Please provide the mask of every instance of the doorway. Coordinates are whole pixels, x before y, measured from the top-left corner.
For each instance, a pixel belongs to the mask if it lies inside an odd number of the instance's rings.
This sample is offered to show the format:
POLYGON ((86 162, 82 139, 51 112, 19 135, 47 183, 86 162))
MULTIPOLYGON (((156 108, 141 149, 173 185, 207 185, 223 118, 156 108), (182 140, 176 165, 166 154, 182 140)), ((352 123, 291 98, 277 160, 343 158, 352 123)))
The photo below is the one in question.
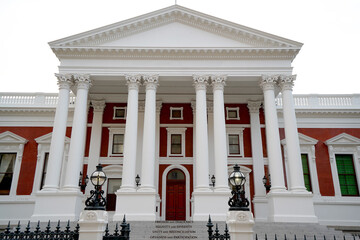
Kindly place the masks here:
POLYGON ((120 188, 121 184, 121 178, 110 178, 108 179, 107 194, 107 201, 106 210, 109 211, 115 211, 116 207, 116 191, 120 188))
POLYGON ((166 180, 166 220, 171 220, 186 221, 186 185, 185 174, 179 169, 172 169, 168 174, 166 180))

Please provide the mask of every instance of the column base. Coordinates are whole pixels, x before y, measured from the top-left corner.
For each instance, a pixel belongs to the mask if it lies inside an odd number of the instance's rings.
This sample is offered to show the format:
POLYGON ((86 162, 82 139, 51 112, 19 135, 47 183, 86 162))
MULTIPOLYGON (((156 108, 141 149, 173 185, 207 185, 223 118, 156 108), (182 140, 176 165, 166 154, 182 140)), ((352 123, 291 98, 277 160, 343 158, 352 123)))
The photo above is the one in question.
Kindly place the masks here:
POLYGON ((125 214, 126 216, 126 220, 131 221, 156 221, 156 192, 121 192, 119 191, 115 193, 117 197, 116 200, 116 209, 115 213, 113 217, 113 221, 122 221, 125 214))
POLYGON ((268 217, 268 221, 273 222, 287 222, 310 223, 317 223, 318 220, 315 214, 312 193, 308 192, 292 192, 288 191, 284 192, 274 192, 270 191, 267 196, 269 213, 268 217))
POLYGON ((41 191, 36 194, 35 201, 34 213, 31 217, 31 222, 35 222, 39 221, 43 222, 52 221, 52 222, 60 220, 61 221, 78 221, 80 213, 83 208, 83 203, 84 195, 80 191, 74 192, 65 191, 49 192, 41 191))
POLYGON ((103 235, 105 231, 106 225, 108 222, 108 214, 106 211, 100 210, 92 211, 94 210, 85 210, 80 214, 79 227, 80 225, 79 236, 79 240, 87 240, 91 239, 96 240, 101 240, 103 239, 103 235))
POLYGON ((226 218, 226 221, 228 228, 230 234, 231 240, 253 240, 253 229, 254 223, 253 214, 249 211, 228 211, 226 218))
POLYGON ((213 221, 225 221, 227 212, 229 208, 228 203, 229 198, 231 197, 230 190, 226 192, 201 192, 193 191, 193 214, 192 221, 208 221, 209 215, 213 221))
POLYGON ((261 222, 266 222, 268 218, 268 200, 265 195, 263 196, 254 196, 254 197, 252 201, 254 208, 254 210, 255 220, 261 222))

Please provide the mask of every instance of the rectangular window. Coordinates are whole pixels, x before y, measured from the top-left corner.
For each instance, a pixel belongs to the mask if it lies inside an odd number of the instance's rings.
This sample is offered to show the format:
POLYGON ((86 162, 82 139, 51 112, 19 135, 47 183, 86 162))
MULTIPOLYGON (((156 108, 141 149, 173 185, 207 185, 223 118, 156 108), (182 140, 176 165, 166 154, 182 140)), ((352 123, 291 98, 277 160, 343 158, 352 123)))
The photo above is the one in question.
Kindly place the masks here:
POLYGON ((10 193, 11 186, 13 175, 14 168, 16 156, 16 153, 0 153, 0 195, 9 195, 10 193))
POLYGON ((42 189, 45 183, 47 168, 48 161, 49 155, 49 154, 47 151, 45 154, 43 168, 41 180, 40 190, 42 189))
POLYGON ((171 134, 171 154, 182 154, 182 135, 180 134, 171 134))
POLYGON ((113 119, 125 119, 126 117, 126 107, 114 107, 114 114, 113 119))
POLYGON ((357 196, 359 195, 356 176, 353 161, 353 156, 350 154, 337 154, 335 155, 340 187, 342 196, 357 196))
POLYGON ((225 119, 230 120, 238 120, 240 119, 239 114, 239 107, 235 107, 229 108, 231 107, 226 107, 226 114, 227 118, 225 119))
POLYGON ((239 135, 237 134, 230 134, 228 135, 229 141, 229 154, 232 155, 238 155, 240 154, 240 150, 239 135))
POLYGON ((123 154, 124 146, 124 134, 114 134, 113 136, 112 153, 113 154, 123 154))
POLYGON ((306 154, 301 154, 302 166, 303 167, 304 183, 307 190, 311 192, 312 191, 311 180, 309 166, 308 159, 308 155, 306 154))
POLYGON ((170 120, 182 120, 183 118, 183 107, 170 107, 170 120))

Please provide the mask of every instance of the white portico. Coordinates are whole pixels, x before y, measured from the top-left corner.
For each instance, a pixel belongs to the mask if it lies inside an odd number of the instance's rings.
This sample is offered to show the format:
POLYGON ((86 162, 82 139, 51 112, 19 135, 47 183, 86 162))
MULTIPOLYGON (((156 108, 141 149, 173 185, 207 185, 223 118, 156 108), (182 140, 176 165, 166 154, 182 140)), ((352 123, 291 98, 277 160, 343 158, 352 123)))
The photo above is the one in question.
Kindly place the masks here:
POLYGON ((59 100, 54 125, 48 169, 50 177, 46 179, 45 187, 37 195, 33 220, 52 217, 66 220, 71 216, 73 220, 81 212, 81 201, 84 197, 77 185, 79 174, 84 163, 84 149, 86 138, 88 99, 92 103, 91 108, 99 107, 91 123, 90 153, 87 162, 89 175, 98 162, 104 165, 122 165, 121 185, 116 192, 116 208, 113 220, 121 220, 125 213, 128 220, 165 220, 166 198, 163 187, 168 176, 159 176, 160 169, 176 169, 183 173, 186 188, 185 220, 205 221, 210 213, 213 220, 225 220, 230 192, 227 181, 229 166, 235 162, 228 157, 227 130, 225 104, 238 103, 247 105, 251 120, 249 126, 236 126, 240 129, 251 127, 252 158, 239 164, 252 165, 255 194, 253 204, 255 212, 263 220, 316 222, 311 195, 305 189, 302 177, 299 146, 291 88, 294 81, 291 63, 303 44, 220 19, 176 5, 151 13, 55 41, 49 44, 61 62, 57 76, 59 80, 59 100), (189 147, 172 156, 160 157, 160 119, 157 103, 190 103, 194 102, 193 121, 182 125, 167 124, 168 131, 177 131, 176 137, 184 139, 186 128, 191 128, 194 143, 189 154, 189 147), (275 101, 277 87, 281 87, 283 99, 286 141, 289 154, 290 183, 289 190, 285 188, 279 131, 275 101), (119 158, 100 158, 101 135, 104 127, 124 132, 123 152, 119 158), (70 147, 65 176, 65 183, 60 186, 60 173, 67 117, 70 88, 77 96, 72 127, 70 147), (261 126, 259 117, 262 102, 265 109, 267 156, 273 187, 267 196, 261 182, 264 172, 264 159, 262 148, 261 126), (105 124, 101 121, 105 103, 126 103, 126 115, 124 123, 105 124), (302 212, 292 212, 292 205, 306 201, 306 210, 302 212), (64 205, 58 201, 76 201, 76 207, 64 205), (214 188, 209 185, 209 175, 214 175, 216 179, 214 188), (50 199, 54 203, 44 211, 42 204, 50 199), (141 177, 141 185, 137 187, 134 179, 138 173, 141 177), (213 105, 213 112, 208 111, 208 101, 213 105), (162 204, 162 213, 158 204, 162 204))

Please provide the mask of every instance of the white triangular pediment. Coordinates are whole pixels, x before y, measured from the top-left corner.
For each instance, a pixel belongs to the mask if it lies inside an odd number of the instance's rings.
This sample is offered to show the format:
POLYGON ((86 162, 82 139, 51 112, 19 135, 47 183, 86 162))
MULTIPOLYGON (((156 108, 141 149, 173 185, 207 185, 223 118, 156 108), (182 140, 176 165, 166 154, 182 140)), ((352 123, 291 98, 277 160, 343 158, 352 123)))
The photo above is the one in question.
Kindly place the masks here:
MULTIPOLYGON (((35 141, 39 144, 49 144, 51 143, 52 133, 51 131, 50 133, 46 134, 35 139, 35 141)), ((70 143, 70 139, 69 137, 65 137, 65 143, 70 143)))
POLYGON ((55 41, 51 42, 50 45, 53 49, 63 48, 78 48, 80 49, 88 47, 93 49, 97 47, 102 48, 127 48, 131 47, 142 48, 154 48, 158 47, 169 48, 192 48, 196 47, 221 48, 262 48, 297 49, 301 48, 302 44, 294 41, 263 32, 208 15, 177 5, 176 5, 130 19, 55 41))
POLYGON ((24 144, 28 142, 28 140, 20 136, 9 131, 7 131, 0 134, 0 143, 13 144, 11 143, 18 144, 24 144))
POLYGON ((299 141, 300 145, 313 145, 317 144, 318 140, 310 137, 301 133, 298 133, 299 137, 299 141))
POLYGON ((168 24, 132 35, 117 39, 117 40, 107 42, 100 44, 100 46, 119 47, 131 47, 158 48, 162 47, 167 48, 196 48, 200 47, 211 48, 237 47, 235 48, 248 47, 254 47, 250 44, 238 41, 228 38, 187 25, 177 22, 173 22, 168 24))
POLYGON ((350 144, 356 145, 360 145, 360 139, 345 133, 343 133, 325 141, 326 145, 352 145, 350 144))

